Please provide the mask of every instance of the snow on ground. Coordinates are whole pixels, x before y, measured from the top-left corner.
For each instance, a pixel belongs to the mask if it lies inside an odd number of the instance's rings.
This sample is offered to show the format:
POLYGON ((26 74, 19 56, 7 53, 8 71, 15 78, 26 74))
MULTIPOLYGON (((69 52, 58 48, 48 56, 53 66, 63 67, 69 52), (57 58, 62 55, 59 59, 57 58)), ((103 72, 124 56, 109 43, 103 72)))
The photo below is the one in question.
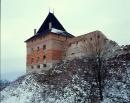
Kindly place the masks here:
MULTIPOLYGON (((95 66, 95 62, 94 62, 87 58, 83 58, 81 59, 76 59, 69 61, 62 62, 62 63, 52 68, 48 73, 42 74, 33 73, 25 75, 21 77, 20 77, 3 90, 1 92, 1 98, 0 96, 1 103, 100 103, 100 98, 98 85, 96 77, 97 75, 96 70, 98 68, 92 68, 95 66)), ((103 100, 101 103, 130 103, 130 60, 129 55, 130 57, 129 50, 127 53, 127 47, 125 50, 111 58, 107 58, 107 60, 103 61, 103 66, 101 70, 102 72, 102 80, 103 100)))

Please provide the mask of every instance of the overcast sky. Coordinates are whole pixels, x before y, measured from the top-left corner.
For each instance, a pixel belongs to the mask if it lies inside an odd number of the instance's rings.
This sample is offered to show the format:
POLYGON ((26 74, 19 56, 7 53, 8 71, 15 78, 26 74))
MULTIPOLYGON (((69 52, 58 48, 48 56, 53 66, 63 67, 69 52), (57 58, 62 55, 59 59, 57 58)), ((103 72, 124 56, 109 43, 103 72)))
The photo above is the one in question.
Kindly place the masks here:
POLYGON ((99 30, 103 32, 108 38, 113 40, 117 42, 118 44, 123 45, 130 44, 130 0, 2 0, 1 9, 1 26, 2 24, 1 31, 1 68, 2 78, 10 80, 13 80, 20 75, 24 74, 26 69, 26 46, 24 42, 24 41, 30 37, 33 36, 33 30, 34 28, 39 29, 39 28, 48 14, 49 10, 49 8, 54 8, 54 13, 55 15, 67 31, 71 33, 76 36, 87 33, 92 31, 99 30))

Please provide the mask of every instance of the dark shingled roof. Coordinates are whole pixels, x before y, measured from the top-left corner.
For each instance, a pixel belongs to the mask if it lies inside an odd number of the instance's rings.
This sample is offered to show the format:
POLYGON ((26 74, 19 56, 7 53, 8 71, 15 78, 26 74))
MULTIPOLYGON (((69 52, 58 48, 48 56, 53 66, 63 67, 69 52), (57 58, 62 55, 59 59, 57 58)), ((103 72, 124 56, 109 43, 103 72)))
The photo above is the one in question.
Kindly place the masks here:
POLYGON ((51 32, 55 34, 62 35, 68 37, 74 37, 74 36, 67 32, 61 24, 54 15, 54 14, 49 12, 49 13, 45 20, 37 32, 36 35, 33 36, 25 41, 26 42, 27 42, 34 39, 43 35, 45 35, 49 32, 51 32), (50 21, 52 25, 52 29, 50 31, 49 26, 49 25, 50 21), (58 32, 56 32, 57 29, 58 32))
POLYGON ((64 28, 54 15, 53 13, 49 13, 45 20, 41 26, 37 33, 41 33, 47 30, 49 30, 49 22, 53 23, 52 24, 52 28, 58 29, 64 31, 66 31, 64 28))

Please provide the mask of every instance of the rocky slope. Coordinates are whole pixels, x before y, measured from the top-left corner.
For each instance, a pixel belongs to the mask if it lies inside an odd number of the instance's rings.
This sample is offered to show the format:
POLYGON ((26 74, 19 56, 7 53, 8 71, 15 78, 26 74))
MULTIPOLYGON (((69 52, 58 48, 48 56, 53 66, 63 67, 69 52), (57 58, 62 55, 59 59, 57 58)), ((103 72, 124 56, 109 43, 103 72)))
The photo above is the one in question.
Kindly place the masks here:
POLYGON ((17 80, 12 83, 2 91, 1 92, 1 103, 54 103, 130 103, 130 46, 125 46, 115 50, 115 54, 114 54, 109 58, 102 59, 101 64, 100 72, 101 82, 101 87, 103 98, 102 102, 100 99, 100 95, 99 84, 97 77, 98 72, 98 68, 95 62, 90 58, 85 57, 81 59, 76 59, 69 61, 63 61, 51 69, 51 70, 44 74, 38 74, 34 73, 28 74, 18 78, 17 80))
POLYGON ((6 80, 0 80, 0 91, 1 91, 5 88, 10 85, 10 81, 6 80))

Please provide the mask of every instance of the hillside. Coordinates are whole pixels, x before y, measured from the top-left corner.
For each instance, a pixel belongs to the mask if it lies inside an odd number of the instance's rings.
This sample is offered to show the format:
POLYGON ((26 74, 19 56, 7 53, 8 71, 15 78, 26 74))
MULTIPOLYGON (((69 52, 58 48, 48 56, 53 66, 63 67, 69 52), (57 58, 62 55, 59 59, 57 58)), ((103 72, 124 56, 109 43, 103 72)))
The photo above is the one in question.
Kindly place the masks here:
POLYGON ((0 91, 7 87, 9 84, 10 86, 10 81, 6 80, 0 80, 0 91))
POLYGON ((113 52, 112 56, 105 58, 102 59, 101 64, 100 77, 101 75, 101 88, 103 97, 103 101, 101 102, 100 99, 100 93, 98 81, 97 76, 98 72, 97 70, 97 66, 94 61, 90 58, 85 57, 83 58, 63 61, 55 66, 50 70, 44 74, 31 73, 18 78, 17 80, 13 82, 1 92, 1 103, 53 103, 130 103, 130 46, 123 46, 113 52))

